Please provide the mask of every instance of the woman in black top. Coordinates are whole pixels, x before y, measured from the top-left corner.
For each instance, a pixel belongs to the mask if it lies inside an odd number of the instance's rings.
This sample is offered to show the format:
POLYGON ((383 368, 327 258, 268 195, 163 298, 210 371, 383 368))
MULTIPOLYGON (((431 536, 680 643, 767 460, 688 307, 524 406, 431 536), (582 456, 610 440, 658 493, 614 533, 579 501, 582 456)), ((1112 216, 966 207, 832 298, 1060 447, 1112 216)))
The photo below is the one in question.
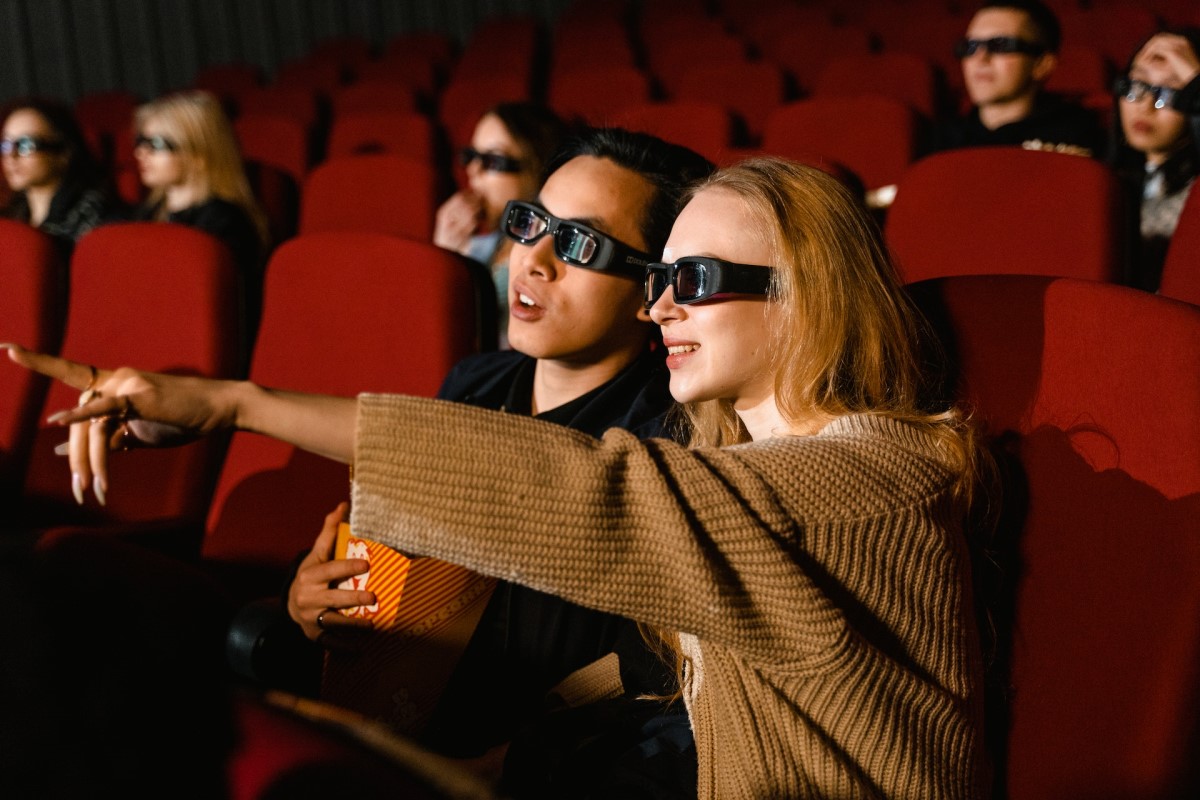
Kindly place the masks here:
POLYGON ((2 216, 29 223, 57 238, 68 255, 75 241, 113 213, 115 209, 112 194, 105 188, 101 170, 87 148, 81 128, 67 107, 54 101, 30 98, 13 103, 3 117, 0 158, 6 182, 14 194, 2 216))

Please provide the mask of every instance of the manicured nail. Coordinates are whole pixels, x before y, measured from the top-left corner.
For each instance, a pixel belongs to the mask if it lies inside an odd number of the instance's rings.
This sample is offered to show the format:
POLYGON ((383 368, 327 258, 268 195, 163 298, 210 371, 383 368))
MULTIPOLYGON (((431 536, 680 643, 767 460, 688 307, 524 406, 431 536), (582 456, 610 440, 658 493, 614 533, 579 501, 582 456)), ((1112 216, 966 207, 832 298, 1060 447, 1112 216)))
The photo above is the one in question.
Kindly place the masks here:
POLYGON ((106 488, 105 483, 99 475, 95 475, 93 482, 93 491, 97 499, 101 506, 106 506, 106 488))
POLYGON ((63 442, 55 447, 54 450, 55 455, 61 456, 65 456, 69 454, 69 442, 63 442))
POLYGON ((56 413, 47 418, 47 424, 55 424, 59 422, 62 418, 66 416, 69 412, 65 410, 57 412, 56 413))
POLYGON ((72 491, 77 504, 82 506, 84 503, 84 484, 82 475, 77 472, 72 472, 72 491))

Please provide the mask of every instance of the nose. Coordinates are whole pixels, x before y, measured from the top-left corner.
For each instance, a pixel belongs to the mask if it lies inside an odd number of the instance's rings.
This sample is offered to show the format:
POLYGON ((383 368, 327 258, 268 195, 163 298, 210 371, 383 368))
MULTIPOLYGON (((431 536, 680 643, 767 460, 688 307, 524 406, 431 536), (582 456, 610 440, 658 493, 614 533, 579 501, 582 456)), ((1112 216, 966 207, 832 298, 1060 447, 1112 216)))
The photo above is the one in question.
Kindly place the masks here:
POLYGON ((674 291, 672 286, 668 286, 654 303, 649 311, 652 321, 661 327, 665 327, 669 324, 686 317, 686 311, 684 306, 677 305, 674 301, 674 291))
POLYGON ((509 263, 526 276, 537 277, 547 281, 554 281, 563 267, 558 261, 555 255, 552 236, 546 234, 530 245, 514 244, 509 263))

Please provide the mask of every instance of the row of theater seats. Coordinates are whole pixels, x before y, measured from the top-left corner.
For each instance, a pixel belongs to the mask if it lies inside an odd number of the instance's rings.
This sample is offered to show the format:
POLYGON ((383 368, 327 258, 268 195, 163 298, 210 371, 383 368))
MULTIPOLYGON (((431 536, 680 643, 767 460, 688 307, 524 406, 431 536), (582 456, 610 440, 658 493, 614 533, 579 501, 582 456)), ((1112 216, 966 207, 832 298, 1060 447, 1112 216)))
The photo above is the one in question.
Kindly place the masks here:
MULTIPOLYGON (((952 361, 946 392, 970 404, 1000 458, 1006 493, 988 564, 976 574, 1000 638, 990 656, 1009 671, 1008 718, 995 718, 1007 796, 1019 799, 1052 796, 1179 797, 1200 787, 1192 758, 1199 733, 1194 712, 1200 688, 1200 542, 1194 524, 1200 505, 1200 307, 1109 284, 1044 276, 960 276, 923 281, 911 287, 952 361)), ((266 385, 348 394, 368 390, 430 394, 453 361, 478 347, 473 306, 488 305, 465 261, 425 245, 376 234, 325 233, 300 237, 280 248, 268 269, 265 314, 249 377, 266 385)), ((321 515, 346 495, 346 472, 271 441, 237 433, 225 456, 196 445, 175 452, 114 455, 109 507, 90 519, 101 530, 135 533, 152 543, 184 518, 205 532, 190 550, 246 596, 277 588, 255 570, 274 573, 311 540, 321 515), (212 475, 218 485, 209 506, 212 475)), ((227 340, 229 261, 200 234, 171 225, 132 225, 101 228, 82 241, 71 266, 70 302, 63 353, 79 360, 228 375, 235 360, 227 340)), ((65 465, 50 453, 63 431, 39 430, 26 482, 27 499, 69 505, 65 465)), ((5 396, 25 399, 16 432, 26 436, 45 412, 74 402, 74 391, 14 385, 24 374, 11 367, 0 370, 5 396)), ((6 253, 51 254, 31 231, 28 248, 13 249, 15 226, 0 226, 6 253)), ((244 710, 255 726, 281 725, 252 705, 244 710)), ((45 345, 55 337, 18 331, 20 339, 45 345)), ((6 285, 19 288, 13 259, 6 259, 6 285)), ((48 299, 34 297, 28 307, 54 307, 48 299)), ((301 734, 296 745, 306 754, 313 741, 301 734)), ((271 762, 282 770, 290 755, 271 762)))

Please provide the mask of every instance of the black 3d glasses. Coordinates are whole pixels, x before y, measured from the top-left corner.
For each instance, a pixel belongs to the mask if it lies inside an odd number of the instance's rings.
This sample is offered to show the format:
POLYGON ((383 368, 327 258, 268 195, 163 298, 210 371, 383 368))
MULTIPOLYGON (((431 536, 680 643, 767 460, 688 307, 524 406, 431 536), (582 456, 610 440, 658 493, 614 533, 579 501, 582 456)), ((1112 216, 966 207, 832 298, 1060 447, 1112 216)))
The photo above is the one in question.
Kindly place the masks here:
POLYGON ((1045 53, 1045 48, 1038 43, 1012 36, 998 36, 984 39, 966 38, 960 40, 955 44, 954 53, 959 59, 964 59, 973 55, 981 49, 992 55, 1020 53, 1035 56, 1039 56, 1045 53))
POLYGON ((715 258, 697 256, 681 258, 672 264, 652 263, 646 266, 644 306, 649 310, 670 285, 673 289, 674 303, 684 305, 701 302, 724 294, 768 295, 773 267, 739 264, 715 258))
POLYGON ((531 245, 546 235, 552 235, 555 254, 564 263, 594 270, 612 272, 641 280, 652 256, 584 224, 555 217, 536 205, 521 201, 509 201, 503 216, 503 230, 508 237, 522 244, 531 245))
POLYGON ((464 147, 459 154, 461 163, 464 168, 473 162, 478 161, 482 169, 486 171, 508 173, 518 173, 522 171, 523 165, 519 159, 500 153, 482 152, 470 147, 464 147))
POLYGON ((1154 108, 1161 109, 1170 107, 1177 91, 1173 88, 1154 85, 1125 76, 1117 79, 1114 85, 1114 92, 1117 96, 1130 103, 1138 102, 1148 94, 1154 98, 1154 108))
POLYGON ((30 136, 22 136, 14 138, 0 140, 0 155, 14 155, 20 157, 27 157, 39 152, 52 153, 63 152, 66 146, 62 141, 30 136))

